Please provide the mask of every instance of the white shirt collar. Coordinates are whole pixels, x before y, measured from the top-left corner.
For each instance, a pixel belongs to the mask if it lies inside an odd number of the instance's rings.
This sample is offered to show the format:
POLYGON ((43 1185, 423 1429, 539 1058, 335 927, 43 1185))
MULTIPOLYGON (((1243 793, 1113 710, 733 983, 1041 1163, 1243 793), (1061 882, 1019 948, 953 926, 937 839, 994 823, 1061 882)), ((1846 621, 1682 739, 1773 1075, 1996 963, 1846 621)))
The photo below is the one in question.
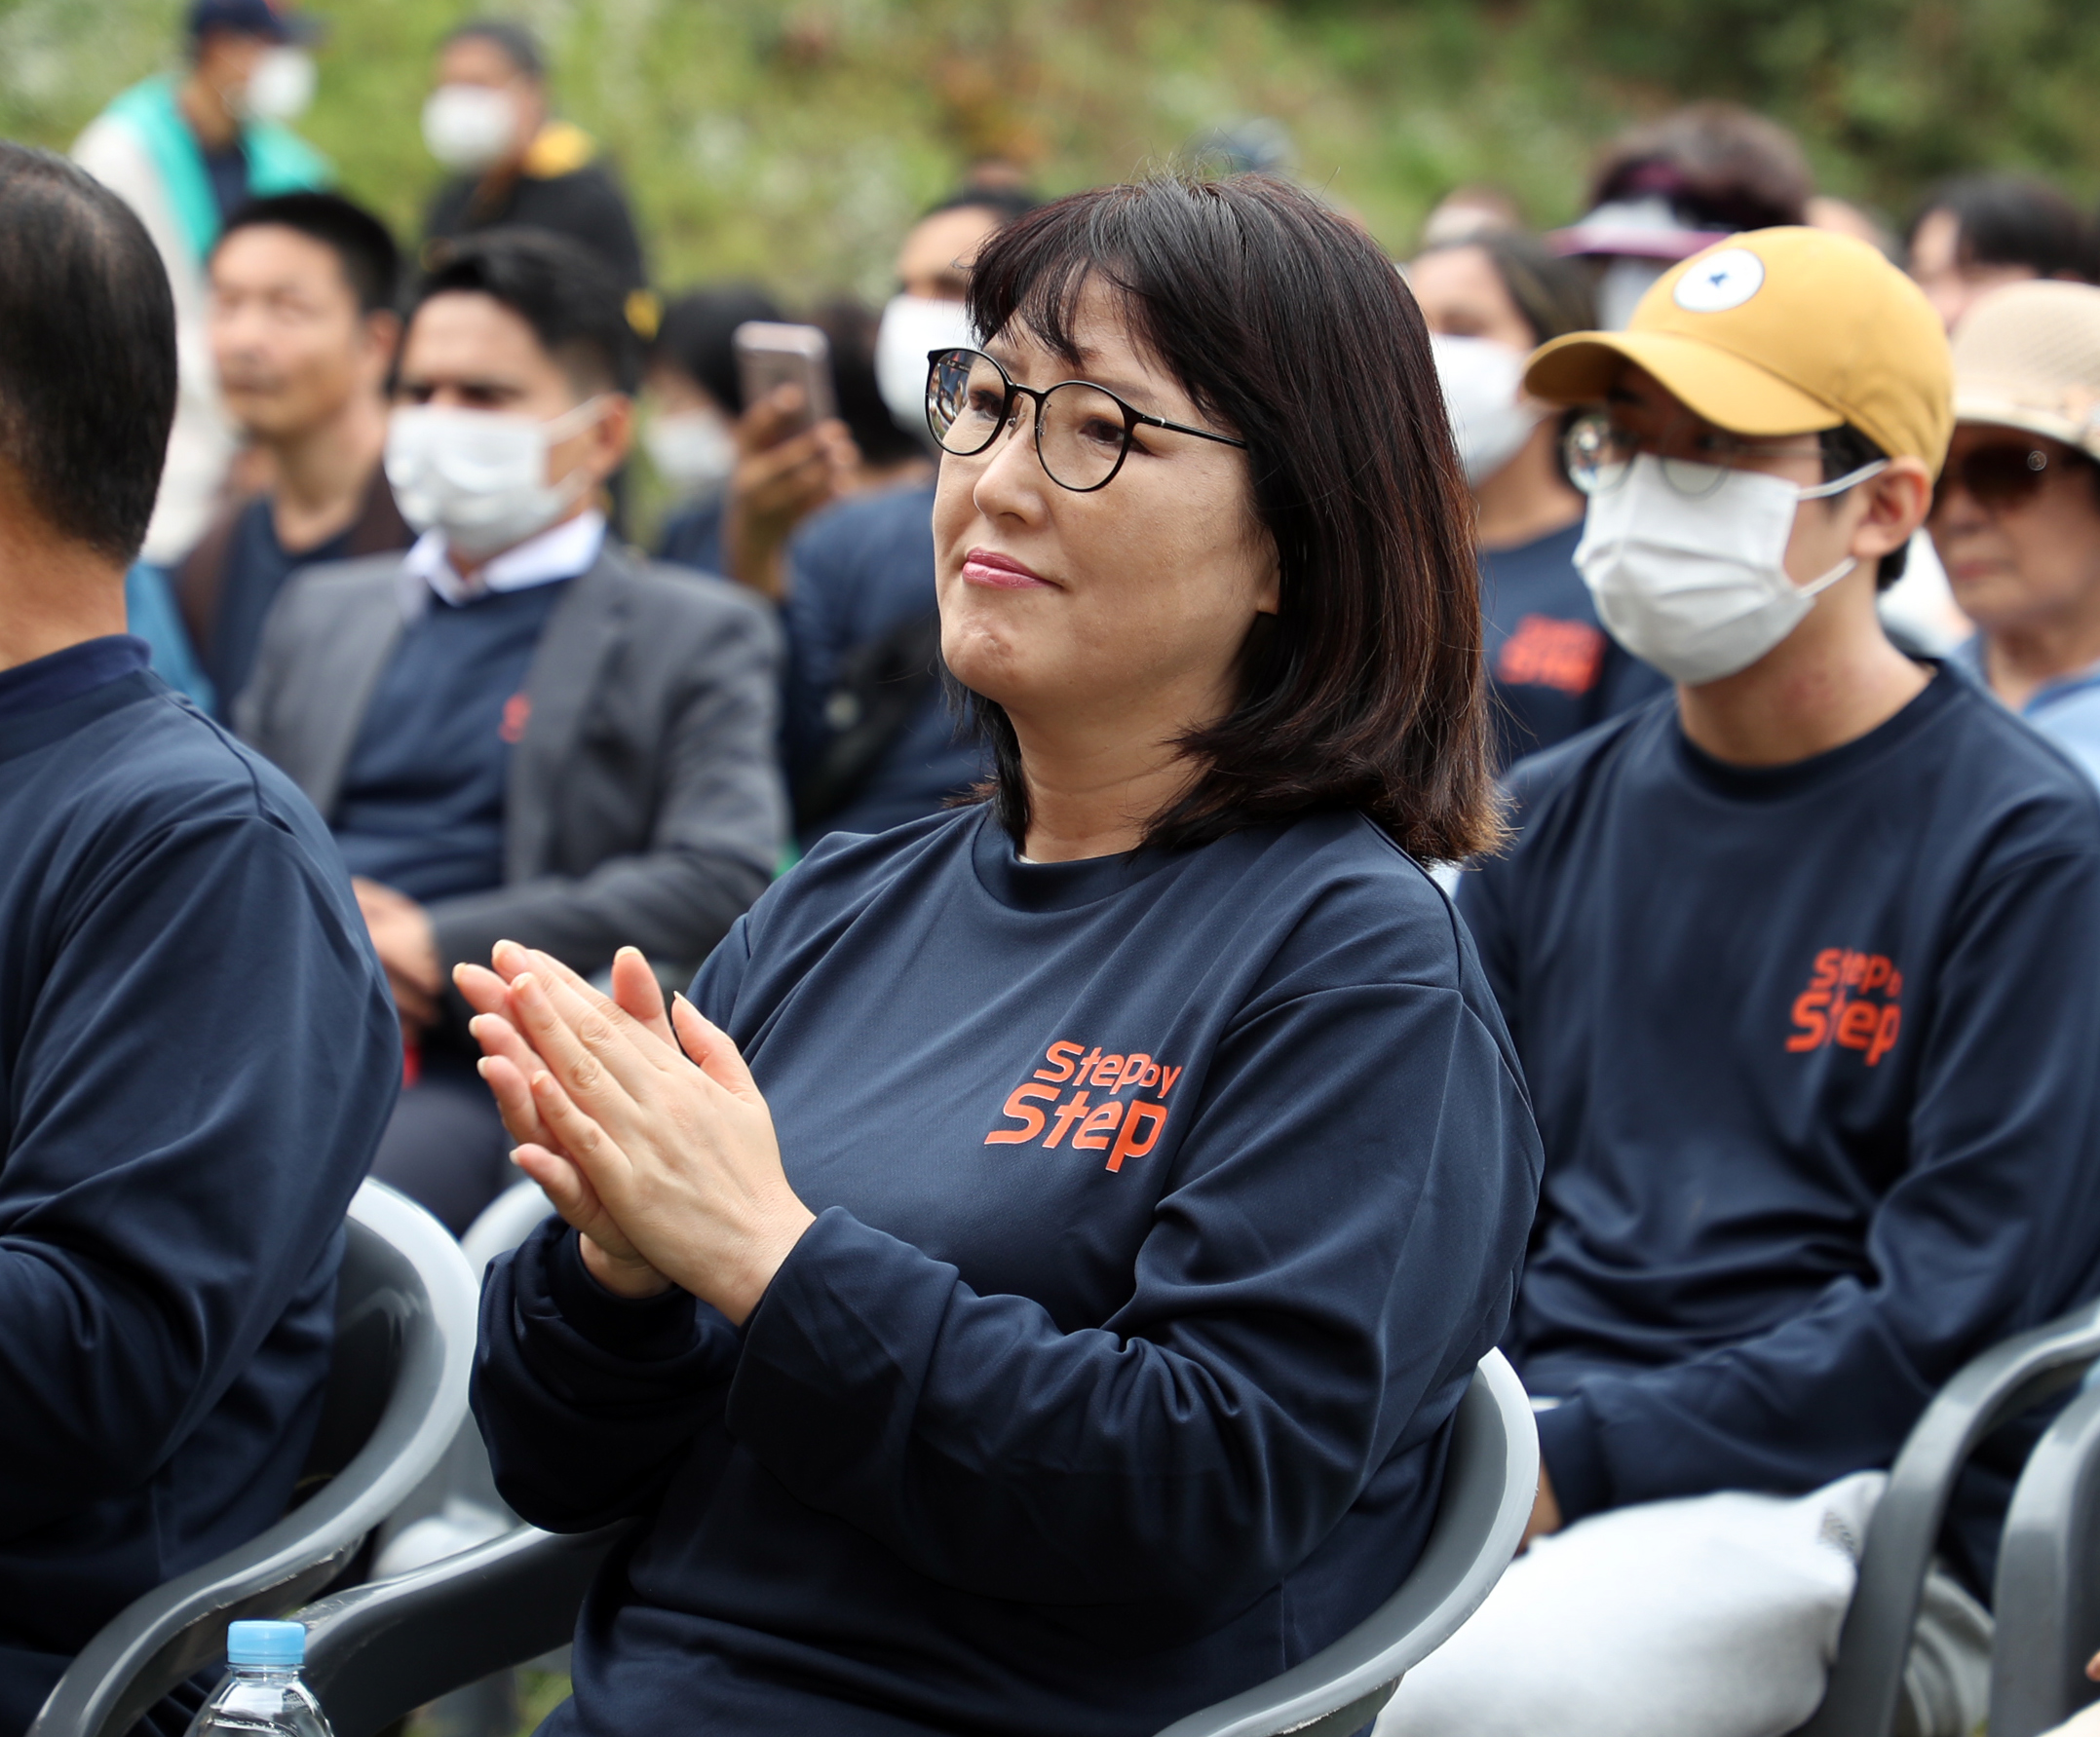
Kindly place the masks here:
POLYGON ((547 530, 491 558, 470 581, 457 573, 449 561, 445 534, 437 529, 425 532, 405 554, 401 571, 401 597, 403 617, 412 621, 422 613, 432 592, 455 608, 489 593, 519 590, 579 576, 596 563, 608 529, 604 514, 592 509, 547 530))

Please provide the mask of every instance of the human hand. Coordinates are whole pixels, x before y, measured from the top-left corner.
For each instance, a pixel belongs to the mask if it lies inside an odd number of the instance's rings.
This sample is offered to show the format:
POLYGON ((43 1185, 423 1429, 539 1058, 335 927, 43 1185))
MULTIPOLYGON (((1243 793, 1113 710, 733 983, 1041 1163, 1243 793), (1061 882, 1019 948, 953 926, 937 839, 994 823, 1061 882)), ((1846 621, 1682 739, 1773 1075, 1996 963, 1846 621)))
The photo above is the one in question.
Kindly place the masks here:
POLYGON ((1535 1538, 1550 1534, 1562 1529, 1564 1522, 1547 1469, 1542 1460, 1540 1467, 1538 1491, 1533 1511, 1518 1546, 1518 1554, 1522 1553, 1535 1538))
MULTIPOLYGON (((492 949, 492 969, 461 963, 452 974, 463 998, 477 1010, 468 1027, 485 1053, 477 1070, 490 1087, 507 1129, 519 1148, 541 1149, 555 1162, 536 1168, 520 1163, 565 1221, 581 1232, 584 1264, 600 1284, 622 1296, 644 1297, 666 1291, 670 1283, 634 1250, 606 1211, 593 1187, 539 1116, 528 1082, 541 1064, 509 1018, 510 983, 533 968, 565 982, 582 997, 602 1000, 585 980, 553 957, 505 940, 492 949)), ((676 1046, 656 976, 639 951, 628 946, 616 955, 611 970, 614 1005, 626 1012, 648 1037, 674 1053, 676 1046)))
POLYGON ((770 1113, 734 1043, 680 996, 670 1013, 679 1051, 669 1052, 625 1009, 601 997, 587 999, 568 982, 533 969, 509 984, 510 1020, 543 1064, 528 1081, 541 1121, 559 1142, 560 1152, 537 1143, 520 1146, 515 1159, 538 1180, 566 1164, 589 1182, 608 1218, 639 1258, 741 1325, 815 1216, 793 1193, 783 1169, 770 1113))
POLYGON ((405 1031, 410 1033, 438 1022, 442 977, 432 922, 422 905, 389 886, 361 877, 353 877, 352 887, 384 969, 405 1031))
POLYGON ((781 598, 785 592, 784 547, 801 519, 848 490, 860 457, 843 422, 832 418, 796 432, 805 401, 800 387, 785 384, 748 407, 735 428, 741 457, 729 484, 723 534, 724 562, 729 577, 769 597, 781 598))

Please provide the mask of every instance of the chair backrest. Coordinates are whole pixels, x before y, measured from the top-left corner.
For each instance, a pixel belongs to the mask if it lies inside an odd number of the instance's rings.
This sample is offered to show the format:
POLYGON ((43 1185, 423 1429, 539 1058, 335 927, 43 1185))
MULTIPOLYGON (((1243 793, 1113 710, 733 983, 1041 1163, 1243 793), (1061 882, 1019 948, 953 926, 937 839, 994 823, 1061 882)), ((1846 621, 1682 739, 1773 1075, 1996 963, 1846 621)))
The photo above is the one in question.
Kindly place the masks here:
POLYGON ((2030 1737, 2054 1728, 2100 1695, 2082 1670, 2100 1644, 2100 1388, 2087 1387, 2049 1426, 2028 1459, 2008 1508, 1999 1555, 1993 1603, 1996 1621, 1988 1728, 1993 1737, 2030 1737))
POLYGON ((1274 1737, 1286 1731, 1301 1737, 1346 1737, 1373 1719, 1402 1676, 1454 1634, 1486 1598, 1515 1554, 1536 1500, 1540 1455, 1530 1404, 1517 1376, 1499 1352, 1492 1351, 1481 1361, 1456 1415, 1441 1497, 1430 1538, 1412 1572, 1389 1600, 1349 1634, 1268 1682, 1177 1720, 1159 1737, 1274 1737))
POLYGON ((471 1266, 478 1275, 496 1256, 519 1246, 553 1211, 551 1203, 535 1182, 523 1181, 513 1185, 480 1212, 459 1240, 471 1266))
POLYGON ((352 1558, 367 1534, 434 1466, 463 1417, 477 1324, 476 1286, 458 1246, 430 1214, 382 1185, 365 1182, 350 1206, 337 1301, 337 1333, 323 1414, 307 1465, 306 1493, 286 1517, 249 1543, 138 1598, 99 1632, 74 1661, 30 1727, 29 1737, 119 1737, 177 1682, 223 1658, 227 1623, 244 1618, 283 1616, 327 1584, 352 1558))

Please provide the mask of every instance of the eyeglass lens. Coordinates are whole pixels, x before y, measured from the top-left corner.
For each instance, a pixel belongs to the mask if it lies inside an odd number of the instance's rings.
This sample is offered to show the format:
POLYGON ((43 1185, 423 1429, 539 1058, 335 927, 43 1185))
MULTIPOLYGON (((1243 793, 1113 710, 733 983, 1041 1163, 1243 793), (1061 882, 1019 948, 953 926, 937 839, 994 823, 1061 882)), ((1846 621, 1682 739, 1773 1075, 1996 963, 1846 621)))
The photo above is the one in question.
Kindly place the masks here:
MULTIPOLYGON (((1117 471, 1129 437, 1122 403, 1103 390, 1079 382, 1067 382, 1049 390, 1037 410, 1036 445, 1046 471, 1060 487, 1083 492, 1101 487, 1117 471)), ((985 452, 1000 434, 1008 397, 1008 380, 991 359, 974 352, 957 350, 938 358, 932 366, 929 384, 929 423, 942 449, 961 458, 985 452)))
POLYGON ((1933 490, 1932 511, 1940 510, 1950 485, 1959 484, 1982 510, 1997 510, 2026 503, 2039 491, 2047 475, 2048 455, 2021 444, 2001 442, 1971 450, 1958 458, 1950 458, 1933 490))
MULTIPOLYGON (((1641 448, 1636 437, 1602 413, 1578 417, 1563 439, 1563 462, 1572 484, 1585 495, 1602 494, 1622 485, 1641 448)), ((1699 500, 1716 491, 1727 478, 1727 465, 1680 456, 1660 456, 1659 463, 1666 482, 1677 494, 1699 500)))

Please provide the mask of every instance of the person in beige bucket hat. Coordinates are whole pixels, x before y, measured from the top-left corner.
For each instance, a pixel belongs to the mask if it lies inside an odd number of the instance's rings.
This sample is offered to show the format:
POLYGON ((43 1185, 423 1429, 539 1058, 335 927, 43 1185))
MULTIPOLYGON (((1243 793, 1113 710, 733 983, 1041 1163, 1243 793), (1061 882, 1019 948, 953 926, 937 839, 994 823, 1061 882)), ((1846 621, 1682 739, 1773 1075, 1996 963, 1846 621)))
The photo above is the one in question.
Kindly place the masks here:
MULTIPOLYGON (((1525 1075, 1546 1155, 1540 1210, 1504 1345, 1537 1403, 1542 1473, 1525 1549, 1468 1624, 1399 1683, 1377 1737, 1778 1737, 1816 1713, 1885 1474, 1934 1395, 1976 1351, 2091 1299, 2100 1235, 2100 988, 2081 938, 2100 934, 2100 799, 2077 768, 1959 671, 1901 652, 1884 633, 1876 598, 1927 513, 1955 418, 1955 369, 1940 322, 1917 285, 1863 243, 1784 227, 1731 236, 1659 279, 1623 331, 1571 333, 1533 353, 1526 390, 1574 411, 1563 458, 1589 505, 1575 559, 1609 631, 1675 680, 1675 691, 1516 765, 1508 775, 1514 845, 1464 873, 1457 894, 1525 1075)), ((2004 1506, 1962 1499, 1925 1587, 1895 1726, 1912 1737, 1966 1737, 1986 1714, 1991 1630, 1987 1597, 2004 1506)))
POLYGON ((2063 282, 2030 282, 1996 290, 1973 306, 1954 335, 1957 429, 1928 522, 1959 604, 1979 630, 1955 656, 2001 699, 2072 755, 2089 775, 2100 781, 2100 287, 2063 282))

